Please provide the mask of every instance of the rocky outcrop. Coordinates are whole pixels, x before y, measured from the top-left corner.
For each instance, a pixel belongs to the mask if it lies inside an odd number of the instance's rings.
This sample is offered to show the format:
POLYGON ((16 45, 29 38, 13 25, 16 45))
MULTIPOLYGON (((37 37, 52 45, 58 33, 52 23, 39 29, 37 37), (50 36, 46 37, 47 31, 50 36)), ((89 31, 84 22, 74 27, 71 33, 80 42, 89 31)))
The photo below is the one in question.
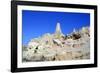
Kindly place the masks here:
POLYGON ((77 31, 75 29, 71 34, 65 35, 63 35, 63 34, 60 27, 60 23, 57 24, 56 32, 53 34, 47 33, 42 36, 38 38, 35 38, 30 41, 27 46, 23 46, 23 62, 34 61, 53 61, 68 60, 85 59, 89 59, 90 57, 90 32, 88 27, 84 27, 81 29, 77 31))

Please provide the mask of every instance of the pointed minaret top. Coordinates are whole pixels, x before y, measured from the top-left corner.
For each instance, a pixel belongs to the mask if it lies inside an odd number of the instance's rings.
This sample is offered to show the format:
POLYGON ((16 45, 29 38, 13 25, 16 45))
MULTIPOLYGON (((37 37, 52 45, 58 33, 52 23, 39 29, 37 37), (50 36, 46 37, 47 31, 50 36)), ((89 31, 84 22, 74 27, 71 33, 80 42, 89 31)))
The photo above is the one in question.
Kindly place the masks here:
POLYGON ((60 23, 58 21, 56 28, 56 34, 62 34, 60 26, 60 23))

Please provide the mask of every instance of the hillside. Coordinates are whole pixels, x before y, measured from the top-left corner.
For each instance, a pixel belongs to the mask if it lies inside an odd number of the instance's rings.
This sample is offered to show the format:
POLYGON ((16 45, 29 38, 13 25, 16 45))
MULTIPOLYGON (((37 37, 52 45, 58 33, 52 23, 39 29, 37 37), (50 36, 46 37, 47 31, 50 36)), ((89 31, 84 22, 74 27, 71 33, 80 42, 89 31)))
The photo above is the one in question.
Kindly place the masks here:
POLYGON ((62 33, 60 26, 60 23, 57 23, 56 31, 52 34, 48 33, 46 33, 40 37, 31 39, 31 40, 28 44, 28 45, 23 47, 23 62, 36 61, 55 61, 66 60, 70 60, 89 59, 90 57, 90 34, 89 27, 83 27, 79 30, 75 30, 75 28, 72 33, 65 35, 62 33))

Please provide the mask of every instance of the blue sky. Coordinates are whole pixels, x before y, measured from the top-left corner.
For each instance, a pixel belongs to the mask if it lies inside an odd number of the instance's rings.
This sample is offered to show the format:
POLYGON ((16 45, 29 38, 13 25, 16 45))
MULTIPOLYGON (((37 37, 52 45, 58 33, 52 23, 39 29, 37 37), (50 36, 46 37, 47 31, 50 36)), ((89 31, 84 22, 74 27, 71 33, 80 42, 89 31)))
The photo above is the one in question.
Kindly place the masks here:
POLYGON ((22 41, 23 45, 27 45, 28 42, 33 38, 35 38, 41 36, 46 33, 54 33, 55 31, 56 26, 57 22, 59 22, 62 30, 63 34, 66 34, 64 35, 71 33, 75 27, 76 30, 78 30, 84 26, 90 26, 90 14, 86 13, 76 13, 72 12, 74 13, 70 12, 55 12, 39 11, 23 10, 22 13, 22 41))

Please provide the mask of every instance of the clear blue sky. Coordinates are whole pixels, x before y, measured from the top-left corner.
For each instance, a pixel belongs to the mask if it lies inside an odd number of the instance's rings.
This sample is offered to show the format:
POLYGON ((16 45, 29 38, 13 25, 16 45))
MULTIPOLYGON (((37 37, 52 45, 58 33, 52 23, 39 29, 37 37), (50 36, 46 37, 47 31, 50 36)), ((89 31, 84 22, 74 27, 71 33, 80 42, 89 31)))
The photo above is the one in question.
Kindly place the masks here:
POLYGON ((22 41, 23 45, 25 45, 33 38, 39 37, 40 36, 46 33, 54 33, 55 31, 56 26, 57 22, 59 22, 62 30, 63 34, 65 34, 65 35, 72 32, 74 28, 78 30, 79 29, 83 27, 84 26, 90 26, 90 14, 86 13, 76 13, 72 12, 74 13, 70 12, 53 12, 41 11, 37 11, 23 10, 22 13, 22 41))

